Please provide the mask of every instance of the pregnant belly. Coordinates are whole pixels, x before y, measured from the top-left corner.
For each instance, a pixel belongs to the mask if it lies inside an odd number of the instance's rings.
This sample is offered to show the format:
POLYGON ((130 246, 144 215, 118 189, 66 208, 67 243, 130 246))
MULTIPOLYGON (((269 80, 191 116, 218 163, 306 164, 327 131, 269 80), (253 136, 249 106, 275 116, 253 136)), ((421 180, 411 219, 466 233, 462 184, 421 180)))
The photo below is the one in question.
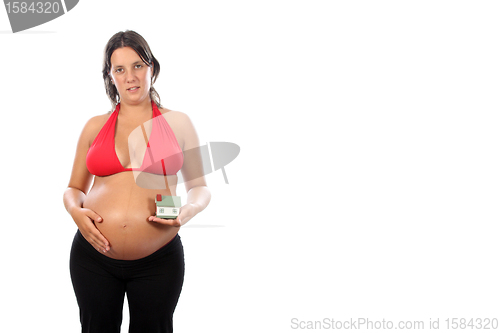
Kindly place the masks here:
POLYGON ((110 249, 105 255, 114 259, 133 260, 145 257, 153 253, 174 238, 180 228, 167 226, 154 222, 148 221, 148 217, 155 214, 155 194, 160 193, 164 195, 171 195, 163 190, 150 190, 129 186, 124 182, 120 182, 119 186, 113 186, 109 182, 105 183, 96 181, 93 188, 88 194, 83 206, 94 211, 103 218, 101 223, 94 223, 104 237, 109 241, 110 249))

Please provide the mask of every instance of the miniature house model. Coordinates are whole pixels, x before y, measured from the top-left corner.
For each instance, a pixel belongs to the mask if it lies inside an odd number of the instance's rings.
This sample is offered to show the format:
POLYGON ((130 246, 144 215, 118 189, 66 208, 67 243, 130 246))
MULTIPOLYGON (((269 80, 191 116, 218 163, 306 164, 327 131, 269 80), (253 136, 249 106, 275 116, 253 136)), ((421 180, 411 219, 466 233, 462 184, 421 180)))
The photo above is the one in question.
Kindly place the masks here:
POLYGON ((176 219, 179 214, 180 209, 181 205, 181 200, 180 196, 164 196, 160 194, 157 194, 155 199, 156 205, 156 216, 160 218, 167 219, 176 219))

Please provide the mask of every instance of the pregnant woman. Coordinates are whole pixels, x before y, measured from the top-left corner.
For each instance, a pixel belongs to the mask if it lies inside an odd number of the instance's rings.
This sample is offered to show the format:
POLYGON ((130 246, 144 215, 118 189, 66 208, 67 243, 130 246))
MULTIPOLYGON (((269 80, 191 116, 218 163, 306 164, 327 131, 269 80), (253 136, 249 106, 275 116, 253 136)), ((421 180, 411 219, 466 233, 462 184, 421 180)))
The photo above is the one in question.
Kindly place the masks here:
POLYGON ((182 287, 184 276, 184 260, 183 247, 178 232, 179 228, 208 206, 211 196, 205 181, 198 137, 190 118, 182 112, 169 110, 161 106, 158 94, 153 87, 161 67, 143 37, 133 31, 126 30, 111 37, 105 48, 103 74, 106 91, 114 107, 112 112, 91 118, 84 127, 79 139, 69 185, 64 194, 64 205, 78 227, 71 249, 70 260, 70 273, 80 312, 82 332, 105 333, 120 333, 124 298, 126 292, 130 311, 130 333, 172 332, 172 318, 182 287), (179 170, 182 174, 187 194, 187 203, 182 206, 177 219, 162 219, 155 216, 155 195, 175 196, 179 170))

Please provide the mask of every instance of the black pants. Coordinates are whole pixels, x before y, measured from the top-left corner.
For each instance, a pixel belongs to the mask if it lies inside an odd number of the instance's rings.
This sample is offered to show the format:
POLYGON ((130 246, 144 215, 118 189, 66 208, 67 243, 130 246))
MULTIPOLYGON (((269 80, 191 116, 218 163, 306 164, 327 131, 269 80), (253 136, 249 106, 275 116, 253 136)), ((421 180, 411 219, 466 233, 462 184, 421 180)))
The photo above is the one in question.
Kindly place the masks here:
POLYGON ((73 241, 70 257, 70 272, 73 285, 80 311, 80 319, 82 327, 82 333, 119 333, 122 319, 124 296, 127 292, 130 315, 130 322, 129 333, 148 333, 173 332, 172 322, 173 314, 181 292, 184 278, 184 255, 182 243, 179 235, 175 236, 169 243, 149 256, 136 260, 119 260, 110 258, 100 253, 90 245, 78 230, 73 241))

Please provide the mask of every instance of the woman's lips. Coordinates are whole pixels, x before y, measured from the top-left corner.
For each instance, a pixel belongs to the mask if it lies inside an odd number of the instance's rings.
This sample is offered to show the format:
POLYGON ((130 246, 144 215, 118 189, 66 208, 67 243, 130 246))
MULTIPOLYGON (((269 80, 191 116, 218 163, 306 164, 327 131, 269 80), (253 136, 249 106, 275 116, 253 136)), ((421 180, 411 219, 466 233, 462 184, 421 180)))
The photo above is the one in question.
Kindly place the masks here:
POLYGON ((126 90, 130 92, 134 92, 138 91, 139 87, 133 87, 126 90))

